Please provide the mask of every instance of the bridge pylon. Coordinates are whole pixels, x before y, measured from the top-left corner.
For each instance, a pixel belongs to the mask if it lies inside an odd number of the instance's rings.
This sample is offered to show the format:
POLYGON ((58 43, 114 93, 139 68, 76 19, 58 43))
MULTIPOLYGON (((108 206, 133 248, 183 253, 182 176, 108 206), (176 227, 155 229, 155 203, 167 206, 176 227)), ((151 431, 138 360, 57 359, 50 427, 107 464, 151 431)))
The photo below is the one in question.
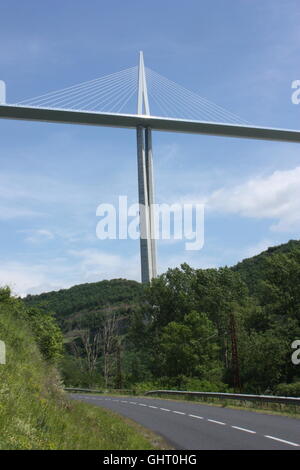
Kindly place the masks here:
MULTIPOLYGON (((153 164, 151 127, 137 126, 137 152, 138 174, 138 188, 140 211, 140 242, 141 264, 141 279, 143 283, 149 282, 157 276, 156 265, 156 250, 155 237, 154 214, 154 187, 153 164)), ((148 98, 146 77, 145 72, 143 55, 140 51, 138 85, 138 115, 150 115, 150 111, 148 98)))

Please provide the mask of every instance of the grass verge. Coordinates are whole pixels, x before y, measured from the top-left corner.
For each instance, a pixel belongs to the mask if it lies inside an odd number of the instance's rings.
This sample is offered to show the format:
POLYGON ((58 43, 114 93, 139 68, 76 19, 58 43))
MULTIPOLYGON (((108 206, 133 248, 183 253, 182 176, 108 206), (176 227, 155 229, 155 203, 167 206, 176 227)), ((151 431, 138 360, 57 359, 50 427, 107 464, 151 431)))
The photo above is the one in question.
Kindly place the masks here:
POLYGON ((132 450, 166 448, 160 438, 114 413, 91 405, 70 400, 63 390, 60 378, 55 367, 45 361, 40 352, 25 315, 20 302, 16 299, 6 297, 3 302, 0 295, 0 339, 6 343, 6 364, 0 364, 0 450, 64 450, 99 449, 110 450, 132 450))

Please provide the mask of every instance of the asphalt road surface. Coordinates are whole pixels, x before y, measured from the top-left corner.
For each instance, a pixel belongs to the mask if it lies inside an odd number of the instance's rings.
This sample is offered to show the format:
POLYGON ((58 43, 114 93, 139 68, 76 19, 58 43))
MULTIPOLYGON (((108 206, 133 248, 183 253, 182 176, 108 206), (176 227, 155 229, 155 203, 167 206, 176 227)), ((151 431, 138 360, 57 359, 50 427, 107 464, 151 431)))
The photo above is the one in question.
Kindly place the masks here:
POLYGON ((131 419, 163 437, 173 448, 183 450, 272 450, 300 450, 300 419, 279 416, 234 409, 170 400, 151 398, 125 397, 84 394, 71 394, 72 398, 109 409, 131 419))

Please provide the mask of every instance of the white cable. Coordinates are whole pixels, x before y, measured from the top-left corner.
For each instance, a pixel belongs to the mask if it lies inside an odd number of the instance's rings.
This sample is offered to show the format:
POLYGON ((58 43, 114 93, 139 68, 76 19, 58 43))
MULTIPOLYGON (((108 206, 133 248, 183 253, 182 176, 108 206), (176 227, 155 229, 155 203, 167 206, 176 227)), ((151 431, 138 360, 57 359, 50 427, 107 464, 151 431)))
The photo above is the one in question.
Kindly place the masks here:
MULTIPOLYGON (((177 99, 180 99, 185 106, 188 106, 188 108, 192 107, 197 110, 198 114, 199 113, 199 109, 196 104, 196 103, 193 102, 189 96, 187 97, 179 88, 179 93, 174 87, 172 88, 171 89, 170 85, 167 85, 160 80, 158 83, 162 84, 166 89, 167 87, 167 92, 170 92, 170 90, 177 95, 177 99), (185 101, 188 100, 188 103, 185 101)), ((228 115, 229 114, 223 112, 223 115, 218 111, 213 110, 212 107, 205 104, 201 103, 200 111, 201 113, 203 112, 208 115, 213 117, 214 120, 217 113, 221 118, 222 119, 224 119, 224 117, 228 120, 232 120, 232 117, 228 115), (203 106, 209 109, 207 110, 203 109, 203 106)), ((197 100, 198 100, 198 96, 193 94, 193 98, 197 100)), ((234 118, 235 122, 238 119, 234 118)))
MULTIPOLYGON (((178 96, 174 98, 173 94, 169 94, 168 97, 169 102, 175 102, 175 106, 180 106, 180 101, 182 105, 188 109, 188 116, 193 116, 197 119, 204 114, 204 115, 208 116, 208 119, 212 119, 211 118, 215 120, 215 114, 212 112, 200 108, 200 115, 199 117, 199 109, 193 102, 187 103, 183 97, 179 95, 178 96), (193 111, 193 107, 195 110, 197 111, 193 111)), ((180 113, 179 111, 179 115, 182 119, 184 117, 182 114, 182 109, 180 113)), ((165 101, 167 100, 166 95, 164 95, 165 97, 165 101)), ((157 86, 155 90, 157 91, 157 86)))
POLYGON ((33 98, 29 98, 21 101, 15 104, 20 104, 28 101, 39 100, 39 99, 50 95, 68 92, 68 90, 72 90, 71 89, 84 87, 95 82, 110 80, 112 76, 116 76, 130 70, 137 69, 137 66, 135 66, 121 71, 95 79, 71 86, 60 90, 47 93, 33 98))
MULTIPOLYGON (((169 95, 164 94, 164 100, 169 102, 172 105, 180 109, 179 114, 180 117, 183 118, 181 104, 188 108, 188 116, 193 115, 191 116, 196 116, 196 119, 199 119, 199 110, 197 107, 197 113, 191 111, 191 107, 194 107, 192 102, 192 105, 185 102, 187 101, 183 100, 181 96, 179 96, 176 98, 171 94, 172 95, 167 94, 169 95)), ((154 92, 159 91, 157 87, 157 85, 154 89, 154 92)), ((204 112, 210 116, 210 113, 204 112)), ((204 110, 201 110, 201 116, 203 111, 204 110)), ((213 117, 214 119, 214 114, 213 117)))
POLYGON ((247 122, 236 115, 214 103, 208 100, 193 92, 192 92, 178 84, 149 69, 146 70, 150 72, 150 76, 154 77, 167 87, 172 89, 173 91, 177 90, 177 92, 182 94, 186 99, 192 100, 196 100, 201 103, 201 105, 206 107, 213 111, 213 108, 215 108, 215 113, 218 113, 219 116, 223 116, 227 119, 234 120, 240 122, 247 122))
POLYGON ((120 113, 121 111, 130 99, 134 94, 135 93, 137 92, 137 85, 136 83, 135 87, 132 92, 129 96, 128 98, 124 103, 117 111, 117 113, 120 113))
POLYGON ((123 109, 126 104, 137 90, 137 85, 135 85, 132 91, 128 96, 126 93, 125 99, 124 101, 124 97, 117 102, 119 103, 117 103, 111 108, 111 112, 113 112, 115 108, 119 105, 120 102, 123 98, 123 103, 120 108, 118 108, 116 112, 119 113, 123 109))
POLYGON ((111 88, 116 85, 127 77, 128 72, 125 74, 120 75, 122 76, 116 77, 114 78, 112 83, 110 82, 102 85, 100 89, 97 83, 89 87, 87 92, 84 87, 83 91, 79 90, 74 90, 73 92, 69 93, 63 93, 67 96, 61 97, 53 96, 51 99, 47 98, 42 99, 45 103, 45 101, 47 102, 42 105, 46 107, 49 103, 51 107, 59 103, 66 103, 70 102, 70 100, 74 99, 74 94, 76 95, 81 94, 81 96, 85 96, 87 94, 91 93, 91 88, 93 92, 95 88, 98 87, 97 90, 106 90, 107 88, 111 88))
MULTIPOLYGON (((150 71, 154 76, 156 76, 160 83, 166 87, 171 89, 173 92, 177 92, 182 94, 185 99, 195 99, 201 102, 201 105, 211 108, 215 107, 218 110, 214 112, 225 114, 226 118, 232 115, 236 121, 237 119, 237 116, 221 107, 205 99, 193 92, 192 92, 181 86, 152 71, 150 71)), ((240 120, 239 116, 238 120, 240 120)))
MULTIPOLYGON (((65 99, 63 102, 67 104, 70 100, 72 104, 72 107, 79 105, 79 107, 83 100, 85 103, 89 103, 91 97, 96 97, 103 95, 108 95, 115 91, 122 86, 128 82, 124 81, 125 76, 122 81, 119 81, 113 85, 108 85, 103 89, 87 93, 83 93, 80 97, 81 98, 75 98, 75 102, 73 98, 67 100, 67 103, 65 99)), ((128 77, 125 78, 128 79, 128 77)))
POLYGON ((123 84, 119 86, 117 90, 113 90, 109 93, 99 100, 98 98, 95 104, 95 101, 91 102, 91 101, 85 104, 85 107, 89 107, 90 109, 94 109, 100 104, 102 107, 109 99, 113 102, 114 102, 117 96, 121 94, 128 89, 132 87, 133 83, 127 84, 129 83, 123 83, 123 84), (90 103, 92 103, 93 107, 90 107, 90 103), (113 97, 109 96, 113 93, 113 97))

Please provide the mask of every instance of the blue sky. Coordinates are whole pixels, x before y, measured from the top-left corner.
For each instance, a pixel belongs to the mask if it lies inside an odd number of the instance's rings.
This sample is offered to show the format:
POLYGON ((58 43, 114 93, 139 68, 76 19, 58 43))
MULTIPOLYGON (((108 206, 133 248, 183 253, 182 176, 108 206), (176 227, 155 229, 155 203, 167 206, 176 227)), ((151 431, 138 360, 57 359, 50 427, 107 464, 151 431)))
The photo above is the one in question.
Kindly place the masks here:
MULTIPOLYGON (((300 107, 291 103, 291 82, 300 78, 299 58, 300 46, 300 8, 298 0, 264 0, 156 1, 79 1, 49 2, 5 0, 0 5, 0 78, 7 83, 7 102, 12 103, 137 65, 139 49, 144 51, 146 66, 213 101, 254 124, 299 129, 300 107)), ((99 203, 114 203, 119 195, 127 195, 132 203, 137 201, 137 181, 135 133, 129 130, 10 121, 1 120, 0 125, 1 144, 0 199, 0 284, 10 284, 17 294, 35 293, 108 278, 123 277, 140 280, 139 242, 132 240, 97 240, 95 232, 97 223, 96 210, 99 203)), ((300 148, 294 144, 229 139, 204 136, 153 133, 157 202, 205 202, 205 243, 202 250, 191 252, 184 251, 184 243, 158 242, 158 263, 160 272, 186 261, 195 267, 231 265, 272 245, 299 238, 300 218, 300 148)))

